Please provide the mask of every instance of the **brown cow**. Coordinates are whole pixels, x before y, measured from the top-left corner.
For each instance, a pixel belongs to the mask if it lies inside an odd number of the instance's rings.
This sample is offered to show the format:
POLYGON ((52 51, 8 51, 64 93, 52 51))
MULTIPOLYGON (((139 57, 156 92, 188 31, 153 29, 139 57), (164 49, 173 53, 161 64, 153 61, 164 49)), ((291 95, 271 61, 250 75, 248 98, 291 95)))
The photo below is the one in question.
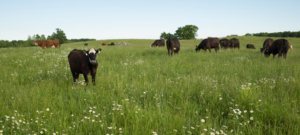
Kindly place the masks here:
POLYGON ((149 45, 152 47, 164 47, 165 46, 165 42, 164 39, 160 39, 162 40, 155 40, 153 44, 149 45))
POLYGON ((228 48, 229 40, 225 38, 220 40, 220 44, 221 48, 227 49, 228 48))
POLYGON ((84 46, 88 46, 88 43, 85 43, 84 46))
POLYGON ((101 44, 103 45, 101 46, 106 46, 107 44, 107 42, 105 42, 101 44))
POLYGON ((273 39, 269 38, 265 40, 263 44, 263 48, 261 48, 260 52, 261 50, 261 54, 262 53, 266 52, 264 51, 270 48, 269 47, 272 45, 273 41, 274 43, 273 39))
POLYGON ((240 48, 240 44, 238 39, 234 38, 233 38, 229 40, 228 47, 233 48, 238 48, 239 49, 240 48))
POLYGON ((247 44, 246 47, 248 49, 255 49, 254 45, 252 44, 247 44))
POLYGON ((197 46, 196 47, 196 52, 200 51, 200 49, 202 49, 206 51, 206 49, 210 49, 209 50, 211 53, 211 48, 215 48, 216 53, 219 49, 219 39, 217 38, 207 38, 209 39, 205 39, 201 41, 201 43, 197 46))
POLYGON ((75 49, 70 52, 68 56, 68 59, 73 78, 74 83, 78 80, 79 74, 83 74, 86 84, 87 86, 88 84, 88 79, 87 75, 91 75, 92 77, 92 81, 94 86, 95 84, 95 78, 97 70, 98 64, 97 60, 96 59, 96 54, 101 52, 102 49, 100 47, 97 51, 93 48, 90 49, 86 51, 84 50, 77 50, 75 49))
POLYGON ((274 59, 276 54, 278 54, 278 58, 282 56, 282 54, 285 59, 287 54, 287 53, 289 49, 289 42, 285 39, 278 39, 277 41, 276 39, 268 49, 266 49, 264 53, 265 57, 269 57, 271 53, 272 55, 273 53, 273 59, 274 59))
POLYGON ((168 54, 172 56, 172 55, 174 51, 174 56, 176 53, 177 55, 180 49, 180 44, 178 40, 179 39, 173 38, 169 38, 166 43, 167 43, 168 54))
POLYGON ((35 40, 33 43, 33 45, 37 45, 41 47, 43 49, 48 48, 46 47, 51 48, 59 48, 60 46, 59 44, 59 40, 45 40, 39 41, 41 40, 35 40))

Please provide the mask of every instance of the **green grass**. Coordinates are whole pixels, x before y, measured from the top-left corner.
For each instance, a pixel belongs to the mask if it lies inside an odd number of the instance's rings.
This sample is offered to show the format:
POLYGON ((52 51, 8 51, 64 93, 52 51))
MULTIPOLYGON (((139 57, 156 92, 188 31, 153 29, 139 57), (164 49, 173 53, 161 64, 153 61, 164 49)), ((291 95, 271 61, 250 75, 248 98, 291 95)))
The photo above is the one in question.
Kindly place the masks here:
POLYGON ((107 40, 86 42, 90 45, 85 47, 83 42, 63 44, 60 49, 40 49, 39 47, 9 48, 0 49, 1 76, 0 81, 0 131, 4 134, 97 134, 127 134, 131 135, 152 134, 208 134, 212 133, 241 134, 289 134, 293 135, 300 134, 300 107, 299 103, 300 95, 300 65, 299 60, 300 38, 287 38, 295 50, 289 50, 286 60, 276 58, 266 58, 258 51, 266 38, 256 37, 237 37, 241 44, 241 49, 230 50, 222 50, 218 53, 201 51, 196 54, 195 47, 202 40, 192 40, 180 41, 181 47, 179 54, 172 57, 168 56, 166 47, 156 48, 148 47, 155 40, 107 40), (96 49, 102 48, 102 52, 96 56, 99 64, 96 79, 96 87, 91 84, 91 75, 89 86, 85 86, 83 76, 80 75, 78 84, 74 85, 68 63, 67 56, 72 49, 87 49, 92 47, 96 49), (127 42, 133 44, 130 46, 101 46, 101 42, 127 42), (251 50, 245 48, 248 43, 254 44, 257 49, 251 50))

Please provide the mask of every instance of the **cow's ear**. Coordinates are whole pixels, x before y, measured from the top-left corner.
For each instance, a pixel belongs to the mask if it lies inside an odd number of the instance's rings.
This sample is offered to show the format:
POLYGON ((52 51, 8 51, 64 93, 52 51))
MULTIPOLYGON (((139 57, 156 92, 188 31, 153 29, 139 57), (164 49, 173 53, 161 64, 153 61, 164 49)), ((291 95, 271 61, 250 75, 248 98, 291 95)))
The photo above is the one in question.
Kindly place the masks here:
POLYGON ((100 48, 96 50, 96 53, 100 53, 102 49, 100 48))
POLYGON ((83 50, 84 53, 87 57, 88 55, 88 51, 83 50))

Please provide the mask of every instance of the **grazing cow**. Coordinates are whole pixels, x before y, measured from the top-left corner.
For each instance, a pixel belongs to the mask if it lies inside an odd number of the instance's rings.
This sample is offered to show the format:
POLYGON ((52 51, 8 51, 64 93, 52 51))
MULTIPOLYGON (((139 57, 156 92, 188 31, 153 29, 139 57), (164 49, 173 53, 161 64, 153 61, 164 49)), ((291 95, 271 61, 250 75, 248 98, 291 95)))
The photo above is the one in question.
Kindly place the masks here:
POLYGON ((265 40, 263 44, 263 48, 260 48, 261 50, 260 49, 261 53, 264 53, 266 49, 270 49, 269 48, 272 44, 274 42, 273 39, 269 38, 265 40))
POLYGON ((88 43, 85 43, 84 46, 88 46, 88 43))
POLYGON ((165 42, 164 39, 160 39, 162 40, 155 40, 153 44, 149 45, 152 47, 164 47, 165 46, 165 42))
POLYGON ((169 38, 166 43, 167 44, 168 54, 172 56, 172 55, 174 51, 174 56, 176 53, 177 55, 180 49, 180 44, 178 40, 179 39, 173 38, 169 38))
POLYGON ((229 40, 225 38, 220 40, 220 44, 221 48, 227 49, 228 47, 229 40))
POLYGON ((107 44, 107 42, 105 42, 101 44, 103 45, 101 46, 106 46, 107 44))
POLYGON ((111 44, 107 44, 111 46, 115 45, 114 42, 111 42, 111 44))
POLYGON ((269 57, 271 53, 272 55, 273 53, 273 59, 274 59, 276 54, 278 54, 278 58, 282 56, 283 53, 283 56, 285 59, 289 48, 289 42, 285 39, 278 39, 277 41, 276 39, 268 49, 266 49, 264 53, 265 57, 269 57))
POLYGON ((248 49, 255 49, 254 45, 252 44, 247 44, 246 47, 248 49))
POLYGON ((96 58, 96 54, 101 52, 102 49, 94 50, 96 49, 92 48, 86 51, 84 50, 77 50, 75 49, 70 52, 68 56, 68 59, 73 78, 74 83, 78 80, 79 74, 83 74, 86 84, 87 86, 88 84, 88 79, 87 75, 91 75, 92 77, 92 81, 94 86, 95 84, 95 78, 98 65, 96 58))
POLYGON ((240 44, 238 39, 234 38, 233 38, 229 40, 228 47, 233 48, 238 48, 239 49, 240 48, 240 44))
POLYGON ((59 40, 45 40, 39 41, 41 40, 35 40, 33 43, 33 45, 37 45, 41 47, 43 49, 47 48, 45 47, 52 48, 53 48, 54 45, 54 48, 59 48, 60 47, 59 42, 59 40))
POLYGON ((200 49, 202 49, 206 51, 206 49, 210 49, 209 50, 211 54, 211 48, 215 48, 216 53, 219 49, 219 39, 217 38, 207 38, 209 39, 205 39, 197 46, 196 47, 196 52, 200 51, 200 49))

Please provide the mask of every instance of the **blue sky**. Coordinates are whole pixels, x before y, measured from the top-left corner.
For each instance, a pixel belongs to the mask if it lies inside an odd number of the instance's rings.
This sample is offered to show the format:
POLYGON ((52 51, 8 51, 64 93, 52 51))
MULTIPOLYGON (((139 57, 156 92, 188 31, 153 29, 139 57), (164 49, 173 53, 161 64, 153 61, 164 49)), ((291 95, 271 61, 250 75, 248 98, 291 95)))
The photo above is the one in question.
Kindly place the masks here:
POLYGON ((142 1, 138 0, 123 0, 119 1, 107 0, 87 0, 83 1, 73 0, 54 0, 48 1, 26 0, 6 0, 0 2, 0 40, 26 40, 29 35, 39 34, 50 35, 58 28, 62 29, 66 34, 68 39, 80 38, 109 39, 158 39, 162 32, 174 33, 178 27, 189 25, 196 25, 199 29, 197 38, 216 37, 224 37, 232 34, 243 35, 247 33, 269 32, 292 31, 300 31, 300 0, 288 0, 284 1, 272 0, 253 0, 249 1, 243 0, 212 1, 192 0, 146 0, 142 1))

